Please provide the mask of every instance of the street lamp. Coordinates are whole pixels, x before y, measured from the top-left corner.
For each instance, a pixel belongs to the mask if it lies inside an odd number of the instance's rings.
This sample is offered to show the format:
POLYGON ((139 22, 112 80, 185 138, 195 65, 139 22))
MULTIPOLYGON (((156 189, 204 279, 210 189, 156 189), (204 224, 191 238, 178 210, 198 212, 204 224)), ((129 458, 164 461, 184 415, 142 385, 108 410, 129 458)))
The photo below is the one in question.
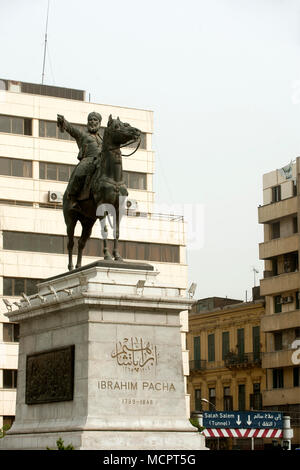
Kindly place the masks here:
POLYGON ((214 407, 215 411, 216 409, 216 408, 215 404, 214 404, 205 398, 201 398, 201 402, 202 401, 214 407))
MULTIPOLYGON (((203 426, 203 415, 202 411, 194 411, 193 413, 192 411, 191 417, 197 420, 199 426, 203 426)), ((205 403, 209 404, 211 406, 216 410, 216 408, 215 404, 214 404, 205 398, 201 398, 200 400, 205 403)), ((217 450, 221 449, 220 448, 219 437, 217 437, 217 450)))
MULTIPOLYGON (((202 427, 203 425, 203 414, 202 410, 198 411, 199 410, 196 410, 191 413, 191 418, 197 421, 198 425, 202 427)), ((208 400, 204 398, 201 398, 200 400, 214 407, 215 411, 216 410, 216 406, 208 400)))

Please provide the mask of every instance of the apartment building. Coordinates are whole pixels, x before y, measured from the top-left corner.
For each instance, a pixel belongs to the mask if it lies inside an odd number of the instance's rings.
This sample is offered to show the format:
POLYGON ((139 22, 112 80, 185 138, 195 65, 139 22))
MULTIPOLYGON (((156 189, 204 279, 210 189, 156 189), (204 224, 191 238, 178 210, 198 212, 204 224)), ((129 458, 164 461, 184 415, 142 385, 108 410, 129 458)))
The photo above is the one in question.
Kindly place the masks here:
MULTIPOLYGON (((61 133, 56 124, 57 114, 64 115, 67 120, 76 126, 85 126, 89 112, 96 111, 102 115, 102 126, 106 125, 110 114, 142 130, 141 145, 135 154, 123 159, 124 176, 127 183, 131 205, 121 223, 119 248, 124 260, 149 261, 159 272, 160 283, 176 286, 181 294, 185 295, 187 284, 186 245, 186 227, 182 216, 172 216, 154 213, 155 196, 153 185, 155 162, 152 146, 153 122, 153 111, 86 102, 85 91, 2 79, 0 84, 0 294, 2 299, 0 307, 0 426, 11 423, 14 418, 17 380, 18 325, 9 323, 5 315, 6 309, 17 308, 19 296, 34 294, 38 281, 67 271, 67 241, 62 209, 62 197, 69 177, 77 161, 78 149, 75 141, 66 133, 61 133)), ((88 264, 102 257, 102 248, 100 224, 95 224, 91 237, 84 251, 83 264, 88 264)), ((182 339, 184 374, 188 374, 188 355, 185 344, 185 333, 187 329, 187 313, 182 313, 182 339)), ((79 224, 74 235, 80 236, 81 229, 79 224)), ((112 239, 112 232, 110 228, 108 237, 112 239)), ((134 148, 127 149, 127 154, 132 152, 134 148)))
POLYGON ((297 352, 300 348, 300 279, 299 266, 300 244, 299 226, 300 214, 300 157, 296 161, 282 168, 269 172, 263 176, 263 205, 258 208, 259 223, 264 224, 264 240, 259 246, 259 256, 265 263, 264 277, 260 282, 261 293, 266 299, 266 310, 265 315, 262 319, 261 327, 267 338, 266 349, 262 359, 262 366, 266 371, 266 389, 263 393, 263 400, 264 408, 281 411, 292 416, 291 424, 294 430, 293 445, 299 445, 300 441, 300 366, 299 362, 300 356, 297 352))
MULTIPOLYGON (((189 314, 189 332, 187 336, 187 342, 190 353, 190 376, 188 380, 188 389, 191 399, 191 410, 195 411, 204 410, 228 410, 262 410, 262 395, 266 387, 266 373, 261 367, 261 357, 265 349, 265 335, 260 328, 261 320, 264 315, 264 300, 258 296, 250 302, 244 302, 240 300, 216 297, 197 300, 189 314)), ((250 448, 250 440, 230 438, 221 438, 221 443, 216 438, 206 439, 206 445, 212 449, 250 448)), ((255 441, 255 448, 261 448, 263 444, 263 439, 255 441)))

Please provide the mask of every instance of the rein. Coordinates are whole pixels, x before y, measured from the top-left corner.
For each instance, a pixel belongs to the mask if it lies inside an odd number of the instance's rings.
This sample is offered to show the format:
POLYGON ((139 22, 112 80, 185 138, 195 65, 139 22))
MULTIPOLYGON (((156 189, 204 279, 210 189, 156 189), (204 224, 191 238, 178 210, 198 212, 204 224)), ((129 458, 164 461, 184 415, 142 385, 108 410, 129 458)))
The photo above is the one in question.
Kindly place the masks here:
MULTIPOLYGON (((112 151, 118 149, 120 149, 129 145, 135 142, 135 140, 132 140, 120 146, 115 147, 106 149, 109 151, 112 151)), ((129 154, 122 154, 121 152, 121 156, 123 156, 127 157, 132 155, 137 151, 140 146, 141 142, 141 138, 138 139, 138 144, 134 151, 129 154)), ((103 138, 102 141, 103 143, 103 138)))
MULTIPOLYGON (((128 154, 125 154, 127 155, 121 153, 121 156, 123 156, 127 157, 132 155, 137 151, 140 146, 141 142, 141 138, 138 139, 138 144, 136 148, 132 153, 128 154)), ((136 141, 134 140, 133 139, 131 143, 130 141, 128 145, 128 143, 123 145, 124 146, 119 147, 122 148, 129 145, 129 144, 133 143, 136 141)))

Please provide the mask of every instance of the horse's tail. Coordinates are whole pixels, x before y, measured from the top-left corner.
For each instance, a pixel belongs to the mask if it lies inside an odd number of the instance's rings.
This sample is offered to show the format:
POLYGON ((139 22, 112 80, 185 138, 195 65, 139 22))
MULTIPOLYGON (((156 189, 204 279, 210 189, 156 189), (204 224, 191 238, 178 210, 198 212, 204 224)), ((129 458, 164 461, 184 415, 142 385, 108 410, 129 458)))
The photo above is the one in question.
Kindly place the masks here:
POLYGON ((111 229, 115 228, 114 227, 113 224, 111 220, 110 214, 108 212, 107 214, 107 218, 109 222, 111 229))

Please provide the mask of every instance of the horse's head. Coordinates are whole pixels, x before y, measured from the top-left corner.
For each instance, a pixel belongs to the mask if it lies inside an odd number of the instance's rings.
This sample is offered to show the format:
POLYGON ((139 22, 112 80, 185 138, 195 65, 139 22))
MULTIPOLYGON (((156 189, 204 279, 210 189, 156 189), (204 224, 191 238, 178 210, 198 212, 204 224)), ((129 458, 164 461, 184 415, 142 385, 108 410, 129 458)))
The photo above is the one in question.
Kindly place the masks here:
POLYGON ((105 134, 110 137, 108 138, 114 145, 119 146, 124 145, 129 142, 135 142, 140 138, 141 132, 139 129, 133 127, 127 123, 123 123, 118 117, 114 120, 110 114, 105 134))

